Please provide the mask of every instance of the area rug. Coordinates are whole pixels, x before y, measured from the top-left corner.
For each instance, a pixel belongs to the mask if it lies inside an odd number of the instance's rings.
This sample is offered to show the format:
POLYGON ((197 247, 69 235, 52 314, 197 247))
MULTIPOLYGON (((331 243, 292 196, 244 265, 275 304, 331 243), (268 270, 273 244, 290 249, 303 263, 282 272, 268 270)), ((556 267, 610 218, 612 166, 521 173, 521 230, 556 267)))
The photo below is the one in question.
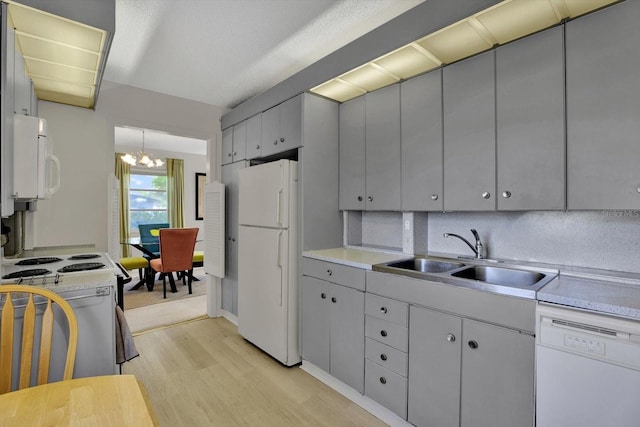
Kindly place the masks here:
POLYGON ((171 293, 169 282, 167 278, 167 298, 163 299, 163 287, 162 280, 156 280, 152 291, 148 291, 145 285, 136 290, 130 290, 139 280, 136 272, 132 272, 132 280, 129 284, 125 285, 124 292, 124 303, 125 311, 140 307, 204 295, 206 294, 206 282, 204 270, 201 267, 194 270, 194 276, 201 280, 192 282, 192 294, 188 294, 188 287, 182 284, 182 280, 176 280, 177 293, 171 293))
POLYGON ((126 319, 132 335, 137 335, 159 329, 169 327, 174 325, 207 317, 207 295, 202 295, 191 298, 185 298, 177 300, 130 309, 124 311, 126 319))

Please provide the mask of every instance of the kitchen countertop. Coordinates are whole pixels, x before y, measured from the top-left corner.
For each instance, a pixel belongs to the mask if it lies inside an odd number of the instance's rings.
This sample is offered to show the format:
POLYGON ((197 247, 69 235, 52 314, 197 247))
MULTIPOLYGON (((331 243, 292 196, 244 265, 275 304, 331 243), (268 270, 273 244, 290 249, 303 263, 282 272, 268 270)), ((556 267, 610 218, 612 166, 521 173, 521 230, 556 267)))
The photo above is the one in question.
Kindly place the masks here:
MULTIPOLYGON (((580 268, 558 265, 543 264, 545 268, 552 267, 559 270, 560 274, 557 279, 552 281, 537 292, 537 301, 564 305, 632 319, 640 321, 640 274, 580 268)), ((413 255, 389 251, 381 251, 373 249, 349 248, 333 248, 329 249, 305 251, 303 256, 369 270, 375 264, 411 258, 413 255)), ((504 260, 505 263, 515 266, 520 262, 504 260)), ((448 257, 443 254, 430 254, 427 256, 448 257)), ((448 258, 456 259, 455 255, 449 254, 448 258)), ((522 263, 524 265, 535 266, 531 263, 522 263)))
POLYGON ((368 270, 371 270, 372 265, 382 263, 411 258, 413 258, 413 255, 404 254, 400 252, 384 251, 380 251, 371 249, 349 248, 330 248, 332 249, 314 250, 303 252, 303 256, 316 259, 368 270))

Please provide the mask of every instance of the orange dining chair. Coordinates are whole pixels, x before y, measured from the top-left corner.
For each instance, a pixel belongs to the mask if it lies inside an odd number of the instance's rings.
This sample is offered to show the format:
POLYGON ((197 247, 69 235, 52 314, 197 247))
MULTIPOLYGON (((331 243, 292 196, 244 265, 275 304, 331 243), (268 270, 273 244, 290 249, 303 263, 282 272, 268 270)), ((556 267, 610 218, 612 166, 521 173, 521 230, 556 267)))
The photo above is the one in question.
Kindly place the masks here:
POLYGON ((163 295, 166 299, 166 276, 169 276, 172 292, 176 292, 175 282, 172 274, 165 274, 167 273, 187 271, 188 293, 192 294, 193 266, 193 255, 197 236, 199 228, 165 228, 160 230, 159 236, 160 254, 160 258, 150 260, 150 266, 156 272, 165 273, 163 276, 163 295))
POLYGON ((35 362, 37 385, 49 383, 49 373, 54 325, 57 321, 54 317, 54 304, 60 308, 62 313, 66 318, 66 324, 69 331, 65 365, 62 379, 67 380, 72 378, 75 363, 78 335, 78 327, 76 317, 71 306, 59 295, 49 290, 27 285, 1 285, 0 290, 0 297, 2 313, 0 317, 0 395, 12 391, 12 383, 15 370, 19 369, 18 389, 23 389, 31 386, 32 369, 35 362), (16 333, 21 335, 19 341, 21 346, 19 353, 14 350, 14 337, 16 333), (39 345, 35 346, 38 351, 38 357, 34 358, 34 341, 39 338, 39 345), (13 358, 15 353, 19 354, 19 364, 14 364, 13 358))

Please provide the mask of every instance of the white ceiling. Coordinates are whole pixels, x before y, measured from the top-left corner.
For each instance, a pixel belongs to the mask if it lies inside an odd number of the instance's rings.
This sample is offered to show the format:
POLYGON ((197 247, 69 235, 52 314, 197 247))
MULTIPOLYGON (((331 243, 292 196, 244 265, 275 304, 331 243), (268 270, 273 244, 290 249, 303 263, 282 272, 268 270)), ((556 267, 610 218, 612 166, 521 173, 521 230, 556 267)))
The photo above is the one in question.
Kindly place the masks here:
MULTIPOLYGON (((160 152, 175 152, 202 155, 206 155, 207 141, 203 140, 173 135, 163 132, 145 129, 144 134, 144 139, 145 151, 149 154, 156 154, 162 157, 160 152)), ((115 127, 114 131, 115 149, 116 152, 125 152, 134 153, 142 150, 142 129, 127 127, 115 127)))
POLYGON ((420 0, 116 0, 116 29, 104 74, 106 80, 219 106, 231 108, 275 85, 327 55, 424 1, 420 0))

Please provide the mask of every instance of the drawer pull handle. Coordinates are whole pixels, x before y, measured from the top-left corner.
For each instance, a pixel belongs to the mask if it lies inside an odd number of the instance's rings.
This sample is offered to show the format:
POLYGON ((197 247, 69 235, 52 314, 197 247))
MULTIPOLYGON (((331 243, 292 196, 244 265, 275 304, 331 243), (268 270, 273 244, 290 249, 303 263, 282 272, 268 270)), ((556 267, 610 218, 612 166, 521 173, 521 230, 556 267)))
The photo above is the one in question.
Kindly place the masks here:
POLYGON ((380 357, 382 361, 386 361, 388 359, 387 355, 383 353, 383 354, 380 355, 380 357))
POLYGON ((386 330, 381 330, 380 334, 381 334, 382 337, 386 337, 388 335, 386 330))
POLYGON ((448 335, 447 333, 446 340, 449 342, 455 342, 456 340, 456 338, 454 334, 449 333, 448 335))
POLYGON ((327 273, 329 276, 332 276, 332 271, 333 270, 329 269, 328 268, 327 273))
POLYGON ((478 344, 475 340, 472 340, 468 342, 468 346, 472 349, 477 349, 479 345, 478 344))
POLYGON ((321 297, 322 299, 326 299, 326 293, 321 293, 321 297))
POLYGON ((331 300, 333 303, 336 303, 337 301, 336 297, 332 297, 331 300))
POLYGON ((388 311, 387 307, 384 306, 380 308, 380 310, 383 314, 387 314, 388 312, 388 311))
POLYGON ((379 379, 381 384, 386 384, 387 381, 385 377, 380 377, 380 379, 379 379))

